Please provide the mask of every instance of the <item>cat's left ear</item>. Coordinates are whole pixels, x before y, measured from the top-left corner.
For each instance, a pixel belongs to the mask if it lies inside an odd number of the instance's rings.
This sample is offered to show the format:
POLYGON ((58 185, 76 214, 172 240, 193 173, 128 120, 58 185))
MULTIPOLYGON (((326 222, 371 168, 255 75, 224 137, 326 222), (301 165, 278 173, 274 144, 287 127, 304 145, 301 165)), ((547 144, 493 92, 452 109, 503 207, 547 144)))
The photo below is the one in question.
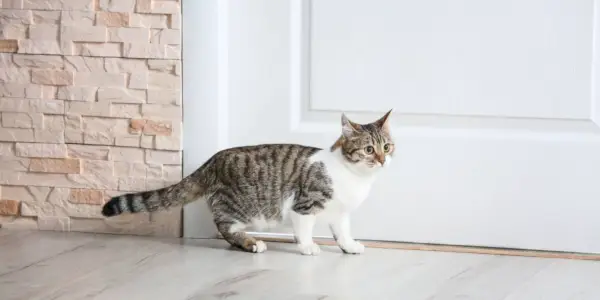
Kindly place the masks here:
POLYGON ((389 117, 393 111, 393 109, 389 110, 384 116, 379 119, 380 120, 375 121, 375 125, 379 127, 381 129, 385 131, 390 131, 389 121, 389 117))

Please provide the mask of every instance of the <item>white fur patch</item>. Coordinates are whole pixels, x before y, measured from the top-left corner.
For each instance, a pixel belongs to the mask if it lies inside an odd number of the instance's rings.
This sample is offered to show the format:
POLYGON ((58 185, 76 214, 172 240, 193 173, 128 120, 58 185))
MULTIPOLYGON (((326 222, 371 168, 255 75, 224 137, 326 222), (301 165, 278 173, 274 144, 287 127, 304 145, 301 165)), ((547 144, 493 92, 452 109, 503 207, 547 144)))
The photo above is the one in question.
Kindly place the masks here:
POLYGON ((257 240, 255 245, 253 245, 253 247, 252 251, 255 253, 261 253, 267 250, 267 248, 266 243, 260 240, 257 240))
POLYGON ((339 149, 333 152, 325 150, 319 152, 310 158, 312 162, 322 162, 326 167, 327 172, 331 179, 334 193, 333 200, 326 205, 325 215, 331 214, 336 215, 341 212, 350 212, 357 208, 368 196, 376 176, 381 167, 370 168, 363 163, 353 164, 347 161, 342 155, 339 149))

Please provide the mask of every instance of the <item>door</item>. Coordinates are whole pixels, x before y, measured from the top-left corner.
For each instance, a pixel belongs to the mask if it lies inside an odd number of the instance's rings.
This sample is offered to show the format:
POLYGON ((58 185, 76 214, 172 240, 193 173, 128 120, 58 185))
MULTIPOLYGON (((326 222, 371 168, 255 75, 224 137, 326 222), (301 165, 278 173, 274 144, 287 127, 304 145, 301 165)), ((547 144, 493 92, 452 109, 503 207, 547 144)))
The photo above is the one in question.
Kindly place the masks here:
MULTIPOLYGON (((368 200, 353 214, 352 225, 355 238, 363 239, 600 253, 600 145, 598 79, 598 1, 532 0, 464 0, 456 1, 362 0, 274 1, 268 0, 184 1, 184 167, 188 175, 219 149, 247 144, 287 142, 329 147, 340 134, 340 113, 345 112, 356 122, 370 122, 393 107, 392 125, 397 147, 395 160, 379 177, 368 200)), ((204 203, 196 202, 185 207, 184 230, 186 237, 213 237, 217 233, 204 203)), ((326 226, 320 224, 314 235, 330 236, 326 226)))

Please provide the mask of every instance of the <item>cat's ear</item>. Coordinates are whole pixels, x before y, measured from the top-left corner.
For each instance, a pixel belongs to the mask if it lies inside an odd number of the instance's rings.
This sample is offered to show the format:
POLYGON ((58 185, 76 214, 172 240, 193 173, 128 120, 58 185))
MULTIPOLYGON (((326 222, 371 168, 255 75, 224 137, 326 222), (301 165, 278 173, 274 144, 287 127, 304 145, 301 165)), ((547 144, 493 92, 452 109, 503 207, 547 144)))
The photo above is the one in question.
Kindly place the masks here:
POLYGON ((342 132, 345 137, 349 137, 353 135, 357 130, 357 125, 348 119, 346 115, 343 112, 341 118, 342 128, 342 132))
POLYGON ((389 121, 389 117, 393 111, 393 109, 389 110, 384 116, 379 119, 380 120, 375 121, 375 125, 381 129, 385 131, 389 131, 390 130, 389 121))

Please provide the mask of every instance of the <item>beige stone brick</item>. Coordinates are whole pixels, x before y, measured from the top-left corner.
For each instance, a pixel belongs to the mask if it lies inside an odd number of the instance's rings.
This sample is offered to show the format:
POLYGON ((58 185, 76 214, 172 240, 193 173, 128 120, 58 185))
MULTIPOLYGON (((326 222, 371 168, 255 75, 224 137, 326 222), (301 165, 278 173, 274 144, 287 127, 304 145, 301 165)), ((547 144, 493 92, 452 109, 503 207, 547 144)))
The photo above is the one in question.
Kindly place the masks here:
POLYGON ((105 219, 91 219, 75 218, 71 219, 71 231, 78 232, 89 232, 115 234, 138 235, 152 235, 165 234, 169 234, 168 232, 164 233, 161 231, 157 232, 153 225, 149 221, 149 214, 126 214, 121 216, 105 219))
POLYGON ((30 160, 29 171, 34 172, 54 173, 77 174, 81 173, 81 163, 79 159, 67 158, 35 158, 30 160))
POLYGON ((77 86, 62 86, 58 88, 57 99, 76 101, 80 101, 93 102, 96 100, 96 92, 99 88, 86 86, 87 87, 77 86))
POLYGON ((105 160, 82 160, 82 174, 95 174, 104 177, 109 176, 113 176, 114 162, 105 160))
POLYGON ((135 13, 130 15, 129 26, 131 27, 154 28, 168 28, 168 19, 166 15, 150 14, 139 14, 135 13))
POLYGON ((135 8, 135 12, 143 12, 148 13, 152 12, 152 1, 154 0, 137 0, 135 8))
POLYGON ((130 147, 140 147, 140 136, 134 135, 128 135, 126 136, 116 136, 115 139, 115 145, 117 146, 130 147))
MULTIPOLYGON (((145 103, 146 94, 145 91, 138 90, 134 90, 122 88, 98 88, 98 102, 123 103, 145 103)), ((138 115, 139 113, 139 107, 138 109, 138 115)))
POLYGON ((40 128, 40 129, 44 127, 44 115, 40 113, 31 113, 9 112, 2 112, 2 127, 15 128, 40 128))
POLYGON ((28 69, 20 68, 4 68, 0 69, 0 82, 21 83, 28 83, 31 81, 31 77, 30 73, 28 69))
POLYGON ((26 9, 52 10, 69 10, 90 11, 94 10, 94 0, 24 0, 23 7, 26 9))
POLYGON ((74 84, 78 86, 86 86, 109 87, 125 87, 126 79, 126 74, 120 73, 107 73, 85 72, 76 72, 75 77, 74 84))
POLYGON ((25 93, 26 85, 22 84, 8 83, 0 83, 0 97, 10 97, 23 98, 25 97, 25 93))
POLYGON ((0 24, 22 24, 27 25, 32 24, 33 19, 32 16, 32 12, 28 10, 10 9, 5 9, 3 8, 0 12, 0 24))
MULTIPOLYGON (((12 217, 6 217, 8 221, 3 221, 0 227, 3 229, 16 230, 38 230, 37 225, 37 220, 36 218, 32 218, 22 217, 10 216, 12 217)), ((137 227, 136 230, 138 230, 137 227)))
POLYGON ((0 1, 0 7, 1 7, 5 9, 22 9, 23 7, 23 0, 4 0, 0 1))
POLYGON ((37 113, 58 114, 62 114, 64 111, 64 102, 61 100, 33 99, 9 98, 0 98, 0 111, 5 112, 24 112, 37 113))
POLYGON ((75 55, 80 55, 78 51, 82 50, 78 48, 76 50, 76 42, 71 41, 67 40, 61 40, 59 43, 62 55, 70 56, 75 55))
POLYGON ((45 202, 47 199, 50 191, 50 187, 30 186, 2 186, 2 198, 7 199, 17 200, 21 202, 45 202))
POLYGON ((148 69, 160 72, 170 73, 174 73, 174 70, 177 64, 180 64, 180 61, 176 60, 153 59, 151 59, 147 60, 148 69))
POLYGON ((127 27, 129 24, 129 13, 123 12, 116 12, 100 11, 96 13, 96 25, 100 26, 113 27, 127 27))
POLYGON ((15 155, 23 157, 46 158, 63 158, 67 157, 67 146, 63 144, 51 144, 29 143, 16 143, 15 148, 15 155))
POLYGON ((144 90, 148 89, 149 85, 148 83, 149 73, 147 72, 134 72, 136 73, 131 73, 129 77, 128 88, 131 89, 144 90))
POLYGON ((133 12, 134 10, 136 0, 99 0, 99 6, 101 10, 112 12, 133 12))
POLYGON ((20 49, 18 41, 13 39, 6 39, 4 40, 0 40, 0 52, 9 53, 13 53, 18 52, 19 48, 20 49))
POLYGON ((168 59, 181 59, 181 45, 165 45, 164 48, 164 54, 163 58, 168 59))
POLYGON ((124 28, 112 27, 114 28, 109 28, 108 33, 108 40, 112 42, 118 42, 139 43, 148 43, 150 39, 150 29, 144 28, 124 28))
POLYGON ((181 34, 180 30, 174 29, 153 29, 152 32, 151 39, 151 43, 162 44, 181 44, 181 34))
POLYGON ((0 215, 15 215, 15 216, 19 214, 19 210, 20 202, 15 200, 0 200, 0 215))
POLYGON ((169 15, 169 28, 174 29, 181 29, 181 14, 179 11, 178 13, 174 13, 169 15))
POLYGON ((81 130, 83 129, 82 124, 82 117, 78 115, 64 115, 64 117, 65 129, 76 130, 81 130))
POLYGON ((28 171, 29 165, 29 158, 11 157, 2 156, 1 158, 0 156, 0 171, 17 171, 21 172, 28 171))
POLYGON ((72 203, 78 204, 101 205, 104 203, 105 195, 104 191, 100 190, 90 189, 71 189, 68 201, 72 203))
POLYGON ((154 136, 148 136, 142 135, 140 138, 140 147, 145 149, 149 149, 154 148, 154 136))
POLYGON ((147 103, 151 104, 174 105, 179 106, 181 105, 181 90, 147 90, 147 103))
POLYGON ((123 43, 123 56, 130 58, 165 58, 165 45, 160 44, 140 43, 123 43))
POLYGON ((69 71, 80 72, 105 72, 104 63, 104 58, 100 57, 93 57, 71 56, 64 56, 64 66, 65 70, 69 71))
POLYGON ((32 11, 33 23, 36 24, 59 24, 60 22, 61 16, 61 12, 59 11, 50 11, 34 10, 32 11))
POLYGON ((119 190, 128 191, 145 191, 146 189, 146 182, 145 178, 119 178, 118 181, 118 188, 119 190))
POLYGON ((111 147, 110 149, 109 160, 115 161, 136 162, 144 162, 144 150, 138 148, 116 147, 111 147))
POLYGON ((0 142, 0 156, 14 156, 14 143, 10 143, 0 142))
POLYGON ((56 97, 57 88, 56 86, 44 85, 31 84, 27 84, 25 87, 25 98, 36 99, 40 98, 45 99, 51 99, 56 97))
POLYGON ((163 188, 172 184, 162 179, 156 178, 147 178, 146 181, 146 190, 153 190, 163 188))
POLYGON ((171 151, 149 150, 145 150, 145 159, 146 163, 153 164, 158 164, 177 165, 181 164, 181 153, 178 151, 171 151))
POLYGON ((75 48, 74 53, 77 55, 87 56, 104 57, 120 57, 122 54, 122 43, 75 43, 75 48))
POLYGON ((167 135, 167 136, 172 134, 172 125, 171 121, 144 120, 132 119, 130 125, 130 132, 139 132, 141 124, 141 130, 143 134, 148 135, 167 135))
POLYGON ((76 143, 80 144, 84 143, 83 134, 82 130, 78 130, 66 129, 64 135, 64 139, 66 143, 76 143))
POLYGON ((11 185, 32 185, 54 187, 79 188, 106 189, 114 190, 118 187, 117 179, 111 176, 106 178, 97 176, 93 174, 69 174, 47 173, 15 172, 10 172, 10 174, 2 175, 0 177, 2 184, 11 185))
POLYGON ((84 132, 103 132, 112 134, 113 136, 124 135, 128 135, 128 128, 129 122, 125 119, 108 118, 96 117, 84 117, 83 122, 84 132))
POLYGON ((59 34, 59 26, 52 24, 41 24, 37 25, 29 25, 29 39, 36 40, 51 40, 55 41, 58 40, 59 34))
POLYGON ((170 74, 164 73, 150 72, 148 78, 149 89, 162 89, 181 90, 181 78, 177 76, 170 74))
POLYGON ((143 71, 147 69, 146 60, 144 59, 138 59, 116 58, 105 58, 104 64, 104 68, 107 72, 116 73, 127 73, 138 72, 143 71))
POLYGON ((0 141, 9 141, 16 142, 14 141, 23 142, 31 142, 35 141, 33 129, 13 128, 0 128, 0 141))
MULTIPOLYGON (((74 204, 69 201, 70 193, 70 188, 58 187, 52 189, 45 202, 22 202, 22 215, 41 216, 70 217, 97 218, 101 218, 100 209, 101 211, 101 206, 97 205, 81 204, 74 204)), ((68 177, 62 174, 45 174, 46 176, 51 175, 59 175, 66 179, 68 177)), ((80 175, 67 175, 70 176, 82 176, 80 175)))
POLYGON ((109 147, 107 146, 78 145, 72 144, 67 145, 68 151, 68 156, 71 157, 84 159, 95 160, 107 160, 109 156, 109 147))
POLYGON ((168 136, 156 136, 155 141, 155 148, 159 150, 182 150, 182 144, 181 135, 179 134, 168 136))
POLYGON ((180 166, 163 166, 162 170, 163 170, 162 176, 165 180, 174 181, 178 181, 182 179, 182 167, 180 166))
POLYGON ((152 12, 158 14, 168 14, 179 13, 181 10, 180 5, 178 2, 172 1, 152 1, 152 12))
POLYGON ((91 145, 114 145, 115 141, 115 137, 113 133, 103 132, 84 132, 83 135, 83 143, 91 145))
POLYGON ((5 39, 16 39, 14 40, 25 39, 27 36, 27 31, 28 27, 27 25, 19 24, 0 24, 0 38, 5 39))
POLYGON ((62 49, 60 44, 58 41, 46 40, 35 40, 28 39, 24 40, 18 40, 18 53, 32 54, 36 54, 57 55, 62 54, 62 49))
POLYGON ((121 177, 130 177, 143 178, 147 177, 147 168, 146 164, 142 163, 122 162, 115 162, 114 169, 114 176, 121 177))
POLYGON ((45 130, 34 129, 34 141, 37 143, 64 143, 64 131, 57 132, 57 131, 48 130, 44 129, 45 130))
POLYGON ((30 68, 53 69, 62 69, 64 65, 63 57, 59 56, 47 55, 34 55, 14 54, 13 56, 14 64, 21 68, 30 68))
POLYGON ((15 54, 9 53, 0 53, 0 68, 12 68, 16 67, 16 66, 13 61, 13 55, 15 54))
POLYGON ((70 71, 58 70, 39 69, 35 69, 31 71, 31 82, 39 84, 54 85, 73 85, 74 81, 74 73, 70 71))
POLYGON ((129 132, 132 133, 141 133, 146 123, 146 120, 144 119, 132 119, 131 121, 130 119, 129 132))
POLYGON ((136 104, 111 104, 111 115, 112 117, 121 118, 141 118, 140 105, 136 104))
POLYGON ((48 131, 57 132, 61 132, 65 130, 65 119, 63 115, 45 115, 44 119, 43 120, 43 129, 48 131))
POLYGON ((70 217, 45 216, 41 215, 37 217, 38 229, 42 231, 70 231, 70 217))
POLYGON ((110 103, 104 102, 67 102, 65 109, 66 114, 70 114, 86 116, 90 116, 111 117, 111 112, 110 103))
POLYGON ((180 106, 174 106, 155 104, 142 104, 142 116, 151 118, 156 117, 170 119, 181 119, 182 111, 180 106))
POLYGON ((61 39, 66 40, 72 41, 87 42, 107 42, 107 27, 103 26, 61 26, 61 39))

